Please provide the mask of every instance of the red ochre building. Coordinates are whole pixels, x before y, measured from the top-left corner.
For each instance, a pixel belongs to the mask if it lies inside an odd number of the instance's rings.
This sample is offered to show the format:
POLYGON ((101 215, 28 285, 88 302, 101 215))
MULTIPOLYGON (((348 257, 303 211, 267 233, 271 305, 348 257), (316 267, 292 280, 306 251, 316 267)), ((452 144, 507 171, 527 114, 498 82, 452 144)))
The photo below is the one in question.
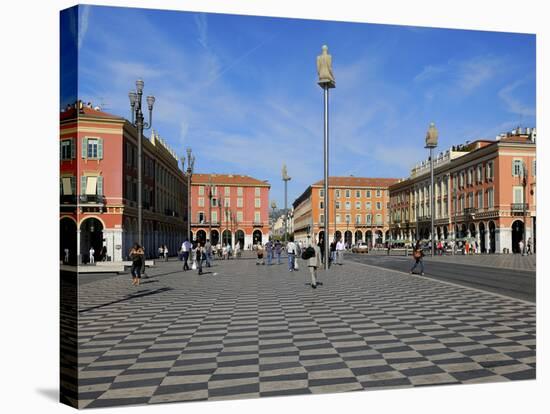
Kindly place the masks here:
POLYGON ((241 249, 248 249, 254 244, 258 242, 265 244, 269 237, 270 232, 269 217, 269 197, 270 183, 249 176, 233 174, 193 174, 191 180, 191 222, 192 236, 194 240, 203 241, 210 239, 213 244, 229 244, 234 247, 239 243, 241 249))
MULTIPOLYGON (((133 243, 137 241, 137 129, 126 119, 103 112, 97 108, 76 104, 60 114, 60 254, 63 259, 65 247, 69 249, 70 263, 88 263, 90 246, 94 246, 96 262, 104 245, 110 260, 118 261, 125 260, 133 243)), ((187 180, 178 165, 177 156, 153 130, 150 138, 143 137, 143 243, 148 257, 155 257, 159 245, 166 244, 171 255, 176 252, 187 232, 187 180)))
MULTIPOLYGON (((434 157, 434 199, 435 215, 434 220, 435 240, 444 242, 463 241, 477 242, 481 253, 519 252, 519 242, 531 240, 533 249, 536 245, 536 128, 517 129, 500 135, 494 140, 478 140, 454 147, 434 157)), ((411 170, 411 176, 389 187, 392 240, 408 242, 418 239, 431 240, 430 181, 430 161, 425 160, 411 170)))

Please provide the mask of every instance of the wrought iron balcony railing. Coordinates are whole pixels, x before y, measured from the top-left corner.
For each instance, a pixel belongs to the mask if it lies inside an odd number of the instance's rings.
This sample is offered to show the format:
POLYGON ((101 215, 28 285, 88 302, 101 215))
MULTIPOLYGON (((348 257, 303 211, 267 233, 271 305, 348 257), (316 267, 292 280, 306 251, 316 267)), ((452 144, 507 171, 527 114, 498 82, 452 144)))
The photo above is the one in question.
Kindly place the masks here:
POLYGON ((79 202, 82 204, 105 204, 105 196, 101 195, 80 195, 79 198, 79 202))
POLYGON ((529 205, 526 203, 512 203, 511 206, 511 211, 515 212, 519 212, 528 211, 529 209, 529 205))

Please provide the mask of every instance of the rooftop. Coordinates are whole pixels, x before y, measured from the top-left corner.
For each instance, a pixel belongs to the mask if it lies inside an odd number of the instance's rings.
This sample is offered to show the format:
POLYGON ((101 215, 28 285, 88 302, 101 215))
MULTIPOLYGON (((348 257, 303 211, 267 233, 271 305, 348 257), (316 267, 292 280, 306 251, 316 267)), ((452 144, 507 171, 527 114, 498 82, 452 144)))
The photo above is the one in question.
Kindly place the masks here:
POLYGON ((201 173, 193 173, 191 180, 192 184, 205 184, 205 185, 210 183, 220 185, 232 185, 255 186, 266 186, 270 187, 270 185, 267 181, 263 181, 246 175, 232 174, 201 173))
MULTIPOLYGON (((380 178, 362 177, 348 176, 340 177, 330 176, 329 179, 329 187, 387 187, 399 181, 399 178, 380 178)), ((324 180, 321 180, 311 185, 315 187, 324 186, 324 180)))

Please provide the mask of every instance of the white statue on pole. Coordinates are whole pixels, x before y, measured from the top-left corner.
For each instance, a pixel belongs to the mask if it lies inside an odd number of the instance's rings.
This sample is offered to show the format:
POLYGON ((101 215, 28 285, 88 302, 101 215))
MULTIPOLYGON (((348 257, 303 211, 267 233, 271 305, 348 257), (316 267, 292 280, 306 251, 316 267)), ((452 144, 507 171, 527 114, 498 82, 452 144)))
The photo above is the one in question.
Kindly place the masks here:
POLYGON ((322 54, 317 56, 317 70, 319 78, 318 83, 321 87, 334 88, 335 86, 335 80, 334 75, 332 69, 332 58, 330 54, 328 54, 328 46, 323 44, 322 49, 322 54))

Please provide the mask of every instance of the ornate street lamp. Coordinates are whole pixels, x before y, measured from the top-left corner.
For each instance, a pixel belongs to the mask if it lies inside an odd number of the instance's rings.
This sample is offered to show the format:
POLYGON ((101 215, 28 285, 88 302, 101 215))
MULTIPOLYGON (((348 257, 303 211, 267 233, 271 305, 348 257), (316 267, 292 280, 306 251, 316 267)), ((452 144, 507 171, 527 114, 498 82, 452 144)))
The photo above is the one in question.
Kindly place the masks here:
POLYGON ((272 214, 271 220, 272 222, 271 230, 272 234, 272 238, 273 240, 275 235, 274 233, 275 215, 275 211, 277 207, 276 203, 274 200, 271 202, 272 214))
POLYGON ((434 206, 434 201, 435 197, 434 192, 434 182, 433 159, 433 149, 437 147, 438 139, 438 132, 433 121, 430 125, 426 135, 425 142, 425 148, 429 148, 430 158, 430 205, 431 227, 431 238, 430 242, 431 246, 431 254, 433 257, 435 253, 434 238, 434 219, 435 215, 434 206))
POLYGON ((130 91, 128 95, 130 101, 132 121, 131 124, 137 128, 138 160, 138 186, 137 190, 138 194, 138 198, 137 202, 138 206, 138 242, 140 246, 143 246, 143 233, 142 229, 143 225, 143 204, 142 200, 143 192, 143 175, 142 168, 143 164, 142 155, 142 139, 143 131, 151 128, 152 124, 152 111, 155 100, 155 96, 147 96, 146 100, 149 113, 149 122, 145 123, 142 111, 142 99, 144 83, 140 78, 136 82, 136 91, 130 91))
POLYGON ((287 241, 287 227, 288 229, 287 222, 288 218, 287 203, 287 184, 290 179, 291 181, 291 177, 289 176, 288 175, 287 171, 286 164, 283 164, 282 171, 282 180, 284 181, 285 195, 285 207, 284 226, 285 230, 284 239, 285 245, 287 241))
MULTIPOLYGON (((187 218, 188 229, 187 233, 188 241, 192 243, 191 226, 192 221, 191 212, 191 180, 194 170, 195 157, 192 154, 192 149, 188 147, 186 151, 187 153, 187 169, 185 175, 187 178, 187 214, 188 220, 187 218)), ((182 168, 184 168, 185 161, 185 157, 182 157, 181 160, 182 164, 182 168)))

